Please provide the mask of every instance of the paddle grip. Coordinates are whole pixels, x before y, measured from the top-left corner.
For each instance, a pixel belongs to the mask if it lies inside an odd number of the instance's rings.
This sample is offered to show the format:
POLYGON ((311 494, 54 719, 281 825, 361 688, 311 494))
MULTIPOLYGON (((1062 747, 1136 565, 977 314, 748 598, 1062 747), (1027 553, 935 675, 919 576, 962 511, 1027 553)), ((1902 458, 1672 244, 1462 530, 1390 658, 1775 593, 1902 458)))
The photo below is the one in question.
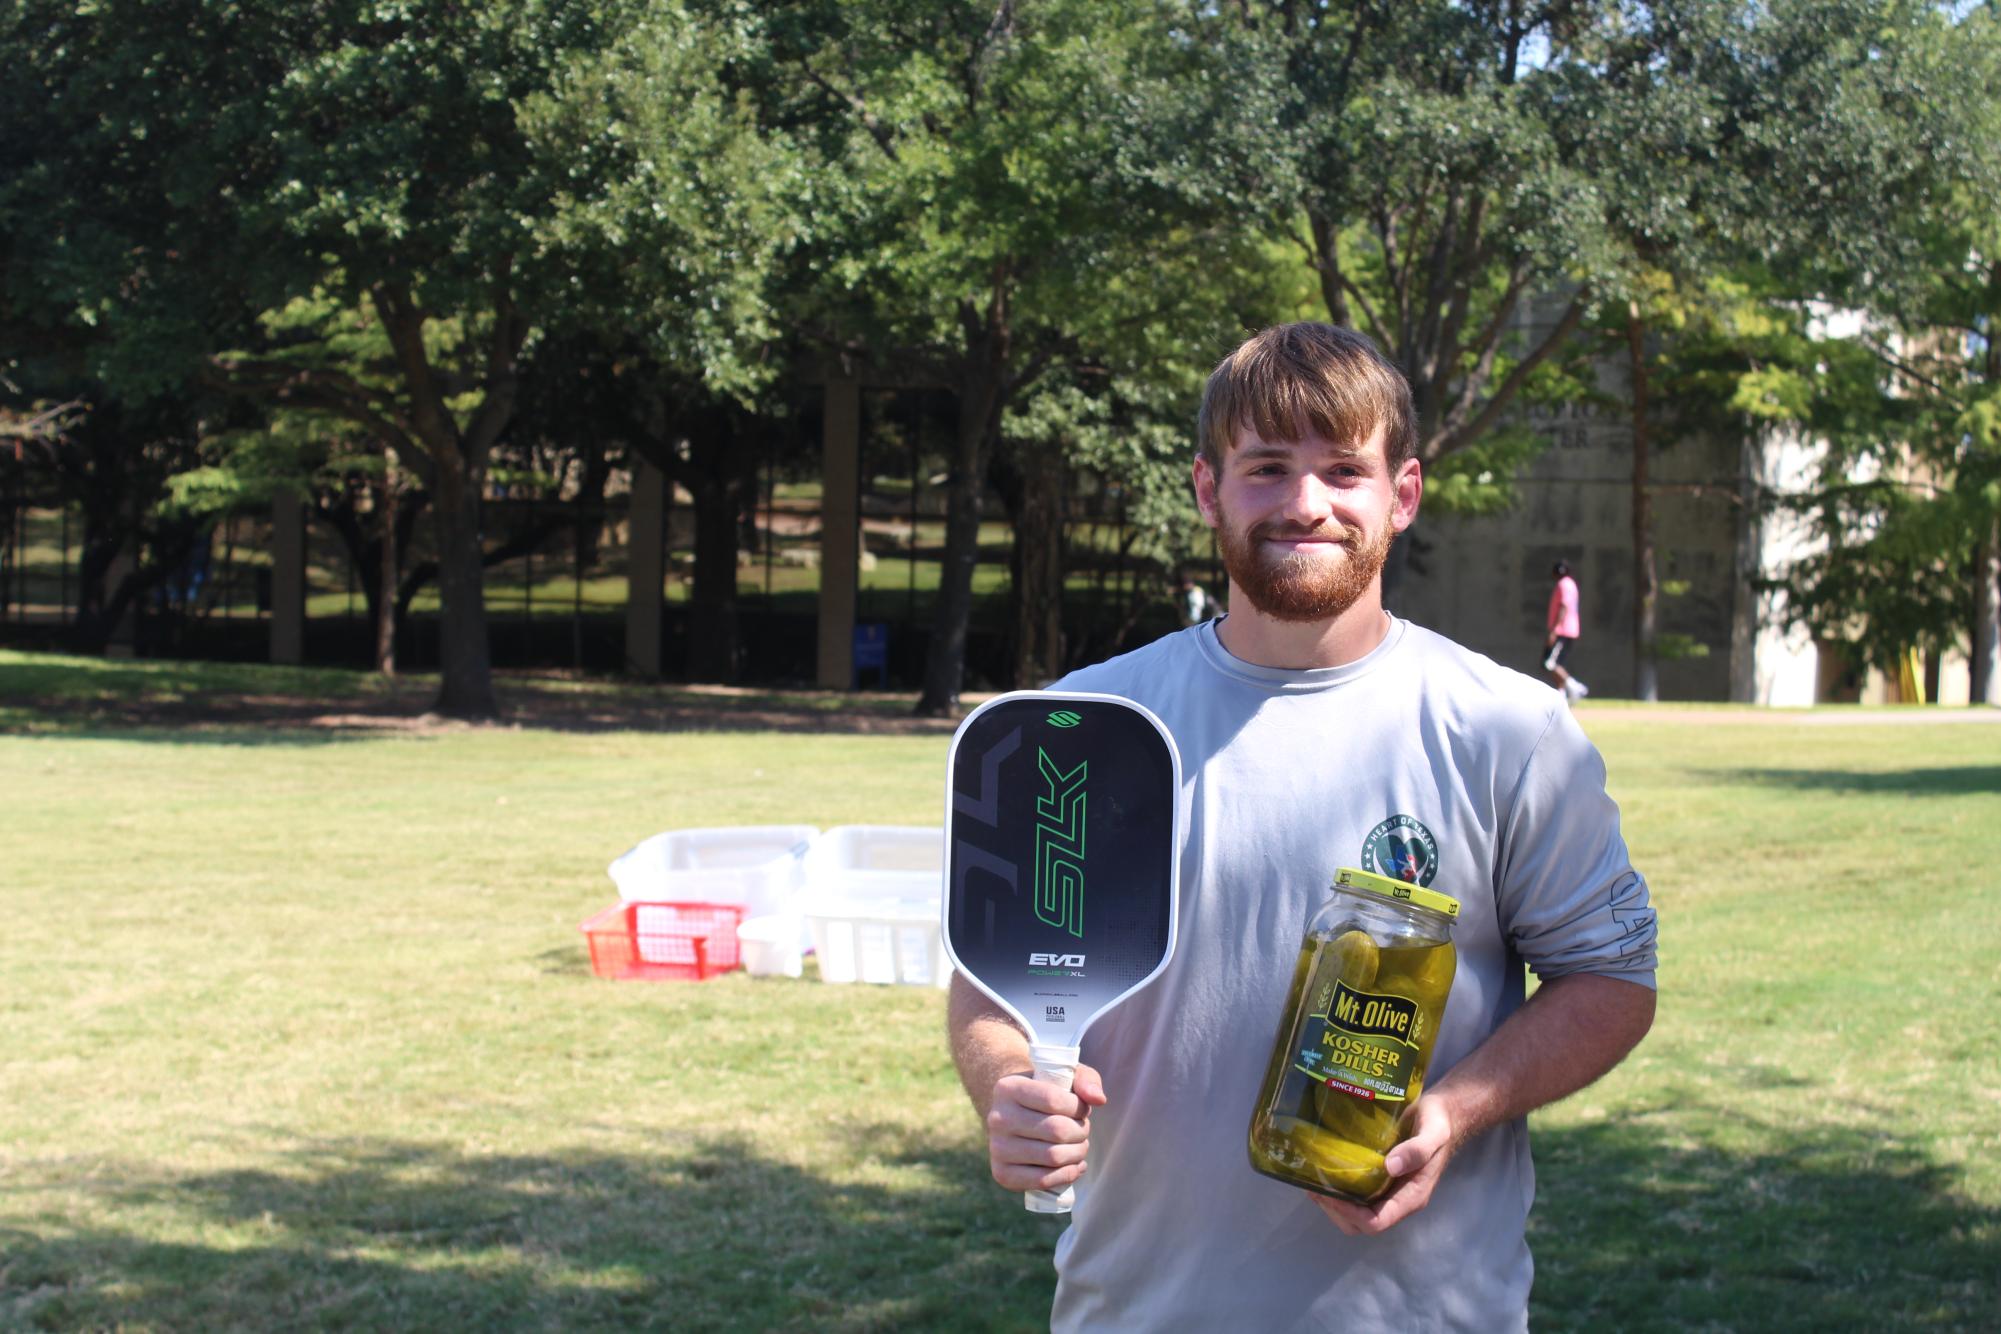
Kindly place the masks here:
MULTIPOLYGON (((1052 1084, 1065 1091, 1071 1088, 1080 1053, 1080 1047, 1055 1044, 1030 1043, 1030 1051, 1034 1077, 1037 1081, 1052 1084)), ((1048 1214, 1070 1213, 1074 1203, 1074 1185, 1059 1191, 1031 1190, 1025 1193, 1024 1202, 1027 1211, 1048 1214)))

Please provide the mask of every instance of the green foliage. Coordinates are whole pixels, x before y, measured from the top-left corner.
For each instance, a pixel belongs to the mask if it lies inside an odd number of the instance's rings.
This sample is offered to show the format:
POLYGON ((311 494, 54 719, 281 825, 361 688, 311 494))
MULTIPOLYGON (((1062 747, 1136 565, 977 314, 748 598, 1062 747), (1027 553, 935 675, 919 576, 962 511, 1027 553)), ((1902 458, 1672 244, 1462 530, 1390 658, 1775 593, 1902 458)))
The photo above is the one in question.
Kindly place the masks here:
MULTIPOLYGON (((1277 320, 1328 313, 1372 332, 1412 376, 1424 425, 1428 507, 1473 514, 1505 510, 1536 437, 1505 410, 1588 398, 1602 341, 1571 335, 1639 313, 1652 339, 1659 438, 1793 429, 1830 442, 1823 528, 1843 553, 1869 548, 1891 588, 1963 576, 1964 542, 2001 508, 2001 404, 1992 333, 2001 305, 1997 11, 1899 0, 1671 0, 1661 3, 1190 6, 1153 0, 999 6, 967 0, 482 0, 249 0, 127 6, 22 0, 0 9, 0 41, 22 56, 0 90, 0 366, 15 384, 0 412, 73 399, 188 402, 198 377, 261 398, 267 422, 204 410, 162 512, 193 520, 291 485, 373 476, 386 441, 418 475, 444 438, 498 478, 551 474, 532 450, 618 447, 686 420, 772 426, 826 362, 874 358, 872 374, 963 389, 981 356, 995 380, 986 443, 1117 477, 1150 557, 1166 564, 1204 543, 1185 505, 1186 438, 1203 372, 1243 332, 1277 320), (1928 492, 1855 488, 1910 455, 1928 492), (1823 316, 1852 307, 1871 316, 1862 338, 1827 338, 1823 316)), ((1827 626, 1873 618, 1868 584, 1819 581, 1827 626)))
POLYGON ((1187 424, 1194 415, 1190 394, 1199 395, 1199 381, 1169 387, 1136 375, 1087 383, 1071 372, 1048 375, 1005 416, 1002 429, 1005 441, 1056 445, 1067 465, 1118 489, 1124 518, 1138 532, 1134 555, 1153 561, 1161 573, 1207 545, 1207 534, 1190 502, 1190 469, 1193 453, 1187 424))
MULTIPOLYGON (((16 31, 38 53, 35 130, 79 152, 53 155, 0 189, 0 226, 14 237, 13 266, 33 283, 23 293, 101 333, 99 361, 114 383, 140 388, 191 372, 209 349, 283 350, 300 322, 319 323, 327 306, 352 313, 382 284, 405 286, 427 318, 425 339, 440 365, 475 386, 496 309, 521 308, 539 327, 567 312, 634 320, 730 388, 758 377, 740 347, 768 336, 760 270, 792 235, 777 196, 786 179, 782 142, 748 132, 749 116, 712 77, 727 32, 696 26, 676 7, 510 0, 474 5, 365 0, 318 6, 192 2, 120 14, 53 4, 17 6, 16 31)), ((323 355, 339 361, 340 340, 320 339, 323 355)))
POLYGON ((1138 531, 1133 555, 1153 562, 1162 578, 1180 562, 1209 550, 1211 537, 1192 507, 1190 472, 1195 449, 1194 424, 1204 384, 1215 361, 1250 327, 1281 318, 1296 265, 1276 263, 1269 248, 1218 241, 1211 249, 1159 250, 1141 280, 1110 296, 1096 316, 1103 321, 1078 359, 1059 365, 1025 389, 1002 417, 1002 440, 1011 444, 1056 443, 1066 466, 1094 475, 1118 489, 1126 521, 1138 531))
MULTIPOLYGON (((1484 5, 1415 4, 1353 9, 1274 6, 1218 16, 1283 100, 1279 145, 1288 169, 1270 184, 1319 283, 1324 312, 1367 331, 1411 376, 1428 463, 1469 447, 1500 425, 1500 413, 1523 395, 1526 377, 1560 349, 1586 306, 1623 291, 1635 262, 1620 212, 1651 208, 1653 230, 1686 230, 1687 199, 1669 175, 1697 150, 1683 140, 1710 120, 1665 103, 1663 89, 1706 91, 1698 82, 1628 77, 1658 57, 1669 23, 1641 32, 1650 12, 1612 4, 1551 7, 1533 11, 1484 5), (1537 326, 1517 319, 1531 293, 1556 295, 1554 324, 1537 326)), ((1455 475, 1473 478, 1491 470, 1476 460, 1455 475)), ((1492 494, 1463 502, 1476 507, 1505 503, 1492 494)))
POLYGON ((1959 645, 1975 614, 1970 564, 1980 525, 1993 511, 1952 490, 1934 491, 1894 479, 1867 483, 1829 484, 1809 498, 1817 528, 1829 539, 1825 550, 1796 562, 1785 581, 1792 616, 1825 638, 1853 643, 1866 662, 1891 671, 1912 647, 1934 652, 1959 645))
POLYGON ((1494 430, 1477 442, 1456 451, 1424 470, 1423 511, 1472 516, 1504 513, 1516 504, 1516 483, 1524 469, 1547 448, 1548 438, 1532 428, 1523 426, 1494 430))
POLYGON ((806 319, 868 336, 875 345, 947 360, 963 353, 972 320, 1003 319, 1012 354, 1027 364, 1057 357, 1088 360, 1110 354, 1138 327, 1167 320, 1177 307, 1172 279, 1203 265, 1227 264, 1248 239, 1244 228, 1225 228, 1231 187, 1244 173, 1232 154, 1251 139, 1224 90, 1214 86, 1202 50, 1174 40, 1164 11, 1140 0, 1114 5, 1068 3, 996 10, 989 4, 827 1, 765 7, 757 62, 744 72, 782 116, 814 126, 825 167, 812 199, 819 212, 811 263, 826 279, 810 296, 806 319))
MULTIPOLYGON (((211 518, 252 505, 265 505, 282 489, 308 495, 316 488, 341 484, 350 476, 380 477, 382 444, 349 422, 322 409, 286 407, 281 403, 262 408, 254 422, 213 432, 200 443, 202 465, 171 480, 168 504, 177 512, 211 518)), ((255 325, 267 369, 298 376, 334 375, 383 401, 394 397, 398 378, 394 354, 376 311, 366 302, 347 304, 322 287, 262 313, 255 325)), ((426 351, 439 362, 464 353, 464 319, 430 320, 423 332, 426 351)), ((483 397, 476 389, 446 402, 463 421, 483 397)), ((224 352, 219 359, 227 366, 250 357, 247 352, 224 352)))
POLYGON ((771 383, 779 367, 764 353, 782 333, 774 307, 785 257, 811 233, 812 164, 783 131, 759 123, 754 101, 718 76, 746 51, 747 34, 730 24, 702 21, 679 6, 637 6, 642 16, 616 44, 569 69, 555 86, 524 101, 521 116, 527 140, 567 169, 551 231, 579 256, 578 272, 547 312, 549 325, 643 344, 655 359, 717 394, 748 401, 771 383))
POLYGON ((1707 658, 1710 652, 1710 645, 1690 635, 1677 632, 1663 632, 1656 635, 1654 647, 1656 656, 1663 661, 1707 658))
POLYGON ((1981 614, 1974 587, 1975 551, 2001 515, 2001 442, 1997 442, 1995 405, 2001 370, 1994 334, 2001 311, 2001 266, 1995 262, 1997 232, 1990 200, 2001 183, 2001 17, 1985 6, 1968 11, 1954 23, 1924 23, 1901 57, 1904 96, 1924 88, 1936 104, 1919 119, 1937 138, 1924 191, 1893 237, 1916 255, 1868 267, 1875 281, 1856 289, 1867 315, 1859 334, 1840 342, 1796 340, 1783 368, 1767 369, 1758 384, 1775 417, 1805 422, 1826 445, 1818 488, 1795 502, 1810 516, 1826 548, 1791 571, 1786 583, 1795 616, 1826 636, 1855 640, 1867 661, 1890 668, 1911 648, 1940 649, 1962 642, 1981 614))

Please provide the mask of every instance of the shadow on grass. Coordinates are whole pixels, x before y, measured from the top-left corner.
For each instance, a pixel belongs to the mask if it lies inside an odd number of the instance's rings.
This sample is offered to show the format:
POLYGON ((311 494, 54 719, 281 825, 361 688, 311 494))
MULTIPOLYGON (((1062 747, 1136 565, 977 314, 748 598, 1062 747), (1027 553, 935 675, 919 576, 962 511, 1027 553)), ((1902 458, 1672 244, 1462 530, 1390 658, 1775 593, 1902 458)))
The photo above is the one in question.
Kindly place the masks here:
POLYGON ((1958 1190, 1958 1173, 1898 1144, 1888 1123, 1879 1135, 1849 1128, 1755 1126, 1718 1109, 1719 1125, 1781 1147, 1770 1151, 1737 1151, 1664 1133, 1653 1119, 1534 1131, 1539 1192, 1529 1229, 1537 1268, 1530 1321, 1536 1329, 1672 1329, 2001 1328, 2001 1292, 1992 1281, 2001 1233, 2001 1210, 1970 1200, 1958 1190))
POLYGON ((1766 769, 1695 770, 1691 772, 1703 780, 1808 791, 1825 791, 1873 795, 1947 796, 2001 793, 2001 766, 1966 766, 1928 767, 1881 771, 1766 769))
POLYGON ((95 1198, 28 1230, 0 1231, 0 1326, 35 1328, 153 1326, 178 1329, 283 1327, 1023 1330, 1047 1328, 1052 1230, 985 1182, 985 1158, 964 1149, 918 1148, 915 1160, 925 1169, 917 1185, 838 1184, 761 1154, 758 1146, 724 1137, 658 1155, 477 1156, 436 1145, 374 1140, 326 1143, 295 1151, 277 1169, 153 1177, 113 1164, 81 1181, 33 1182, 95 1198), (149 1234, 169 1218, 170 1240, 149 1234))
MULTIPOLYGON (((450 733, 475 726, 429 714, 437 682, 421 677, 387 681, 364 673, 227 664, 76 659, 16 654, 0 660, 0 735, 53 736, 221 745, 297 745, 344 739, 450 733)), ((869 735, 950 735, 954 721, 911 716, 915 695, 656 685, 517 675, 496 681, 503 727, 563 732, 778 732, 869 735)))
MULTIPOLYGON (((43 1188, 72 1197, 26 1228, 0 1228, 0 1323, 9 1328, 146 1327, 204 1329, 294 1327, 1029 1330, 1046 1326, 1052 1226, 986 1183, 983 1157, 904 1127, 856 1124, 844 1158, 898 1172, 898 1184, 837 1184, 731 1135, 664 1147, 659 1154, 476 1155, 439 1145, 373 1139, 304 1145, 270 1169, 161 1176, 118 1162, 41 1180, 28 1164, 9 1174, 14 1199, 43 1188)), ((1538 1266, 1531 1316, 1538 1329, 1998 1327, 2001 1297, 1990 1282, 2001 1213, 1957 1194, 1954 1173, 1883 1137, 1846 1129, 1748 1127, 1782 1149, 1749 1153, 1700 1144, 1646 1115, 1615 1123, 1536 1131, 1541 1191, 1530 1229, 1538 1266)))
POLYGON ((587 978, 593 976, 588 944, 580 932, 575 942, 534 955, 531 961, 543 976, 565 978, 587 978))
POLYGON ((163 743, 244 748, 316 747, 368 740, 382 733, 359 729, 348 730, 267 724, 254 727, 205 725, 196 727, 115 723, 82 723, 73 718, 59 720, 43 719, 10 720, 5 712, 0 712, 0 737, 130 743, 163 743))

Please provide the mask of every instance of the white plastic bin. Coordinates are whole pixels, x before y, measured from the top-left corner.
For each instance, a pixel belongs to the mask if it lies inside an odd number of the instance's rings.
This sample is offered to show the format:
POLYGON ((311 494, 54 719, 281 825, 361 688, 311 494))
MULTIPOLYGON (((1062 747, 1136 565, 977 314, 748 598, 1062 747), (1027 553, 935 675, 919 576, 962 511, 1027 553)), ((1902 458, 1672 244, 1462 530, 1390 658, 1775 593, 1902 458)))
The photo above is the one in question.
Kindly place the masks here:
POLYGON ((796 911, 796 898, 804 885, 805 858, 819 835, 816 826, 774 825, 672 830, 648 838, 613 861, 607 869, 624 901, 700 902, 744 905, 747 918, 796 911))
POLYGON ((864 901, 815 900, 807 913, 822 982, 947 986, 951 970, 944 954, 938 905, 894 900, 864 901))
POLYGON ((829 829, 815 842, 806 859, 806 887, 801 900, 824 982, 861 982, 945 986, 949 978, 939 927, 945 859, 942 827, 851 825, 829 829))
POLYGON ((810 898, 933 900, 942 898, 944 867, 943 831, 942 827, 849 825, 829 829, 816 840, 807 854, 805 869, 810 898))

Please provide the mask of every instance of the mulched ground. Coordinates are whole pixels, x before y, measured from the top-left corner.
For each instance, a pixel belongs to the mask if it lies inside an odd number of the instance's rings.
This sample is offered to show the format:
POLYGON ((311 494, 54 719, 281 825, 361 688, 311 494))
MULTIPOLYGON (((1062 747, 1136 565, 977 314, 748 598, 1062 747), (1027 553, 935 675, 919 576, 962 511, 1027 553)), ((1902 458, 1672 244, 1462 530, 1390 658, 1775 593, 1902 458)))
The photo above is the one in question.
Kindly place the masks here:
MULTIPOLYGON (((524 677, 496 681, 504 717, 496 723, 467 723, 428 712, 436 686, 430 682, 399 683, 372 694, 338 700, 283 693, 67 696, 9 701, 31 719, 44 725, 120 728, 267 728, 324 732, 429 734, 488 726, 569 731, 741 731, 871 735, 950 735, 956 720, 913 716, 914 695, 795 690, 775 691, 713 686, 579 686, 559 680, 524 677)), ((967 696, 967 708, 985 696, 967 696)))
MULTIPOLYGON (((77 694, 9 699, 0 718, 0 732, 76 728, 274 729, 332 734, 432 734, 484 726, 580 732, 627 731, 657 732, 726 731, 870 735, 950 735, 956 719, 914 717, 915 693, 767 689, 677 684, 652 686, 571 679, 557 673, 508 673, 495 678, 504 716, 495 723, 468 723, 431 713, 436 680, 423 678, 382 684, 364 693, 330 699, 322 695, 212 691, 77 694)), ((1695 726, 1724 724, 1794 726, 2001 724, 2001 708, 1818 709, 1694 708, 1609 701, 1580 709, 1579 720, 1588 730, 1593 722, 1643 721, 1695 726)), ((966 694, 961 707, 968 710, 989 695, 966 694)))

